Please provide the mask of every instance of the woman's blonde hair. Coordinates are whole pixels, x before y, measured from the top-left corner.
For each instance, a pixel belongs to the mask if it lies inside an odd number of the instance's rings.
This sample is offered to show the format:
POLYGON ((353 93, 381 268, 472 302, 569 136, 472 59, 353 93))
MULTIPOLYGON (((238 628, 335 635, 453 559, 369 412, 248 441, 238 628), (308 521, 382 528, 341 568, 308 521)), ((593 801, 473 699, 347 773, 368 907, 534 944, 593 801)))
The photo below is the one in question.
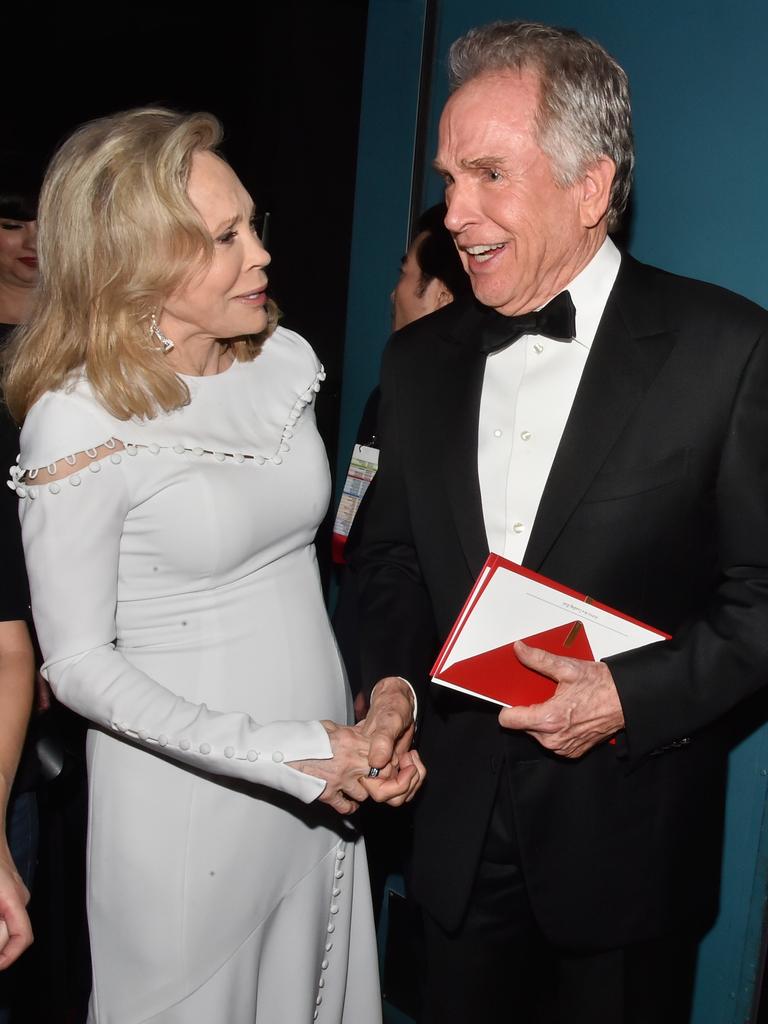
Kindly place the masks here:
MULTIPOLYGON (((76 374, 84 372, 101 403, 117 418, 151 417, 189 403, 189 391, 149 335, 150 315, 196 270, 213 256, 213 240, 186 193, 193 153, 214 150, 223 135, 219 122, 207 112, 185 115, 159 108, 144 108, 113 115, 83 125, 62 145, 48 169, 40 198, 38 247, 41 275, 38 298, 30 321, 16 330, 9 348, 4 377, 6 403, 19 422, 42 393, 63 387, 76 374)), ((276 307, 268 303, 268 326, 262 334, 232 340, 236 359, 252 360, 277 322, 276 307)))

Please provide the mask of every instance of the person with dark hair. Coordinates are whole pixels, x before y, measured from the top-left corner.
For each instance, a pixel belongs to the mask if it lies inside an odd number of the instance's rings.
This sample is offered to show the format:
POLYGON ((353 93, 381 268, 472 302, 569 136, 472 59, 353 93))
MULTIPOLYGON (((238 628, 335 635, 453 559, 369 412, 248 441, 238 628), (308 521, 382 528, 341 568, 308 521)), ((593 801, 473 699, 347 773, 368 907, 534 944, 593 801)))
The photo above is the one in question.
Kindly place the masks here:
POLYGON ((12 327, 26 320, 31 308, 38 279, 38 265, 36 249, 37 188, 35 172, 28 159, 14 152, 0 152, 0 342, 4 341, 12 327))
MULTIPOLYGON (((391 294, 393 330, 398 330, 417 319, 431 314, 454 300, 471 294, 471 286, 450 233, 445 226, 446 206, 443 202, 426 209, 418 219, 411 243, 402 258, 398 280, 391 294)), ((355 700, 355 711, 358 718, 365 717, 369 697, 362 684, 356 588, 353 574, 344 571, 342 578, 333 624, 347 671, 351 691, 355 700)), ((380 391, 377 385, 368 397, 357 431, 357 444, 378 449, 378 418, 380 391)), ((351 523, 344 548, 345 560, 351 557, 361 532, 365 506, 363 502, 351 523)))
POLYGON ((414 320, 433 312, 452 301, 471 292, 470 280, 463 267, 453 240, 444 223, 446 208, 443 202, 427 209, 418 220, 413 240, 402 260, 399 278, 392 295, 393 311, 393 329, 398 330, 414 320))
MULTIPOLYGON (((450 48, 452 91, 442 113, 436 167, 445 182, 447 222, 475 294, 395 333, 383 358, 380 467, 353 563, 360 579, 366 681, 408 698, 405 679, 419 691, 420 749, 431 775, 416 805, 411 892, 423 908, 426 939, 425 1022, 686 1024, 698 942, 717 914, 728 735, 725 714, 768 680, 768 313, 724 289, 646 267, 618 250, 608 235, 619 225, 632 183, 633 146, 627 74, 600 45, 571 30, 518 20, 473 29, 450 48), (556 682, 554 697, 536 706, 503 708, 428 683, 430 669, 490 550, 660 630, 672 638, 598 661, 568 659, 516 643, 518 660, 556 682)), ((383 738, 373 755, 385 763, 392 751, 383 738)))
MULTIPOLYGON (((10 966, 33 939, 26 909, 36 853, 37 813, 34 792, 11 793, 33 701, 35 665, 34 654, 28 623, 29 601, 16 502, 6 488, 0 498, 0 538, 4 567, 0 592, 0 813, 3 826, 0 836, 0 971, 10 966)), ((29 161, 17 153, 0 153, 0 352, 13 328, 29 316, 37 285, 36 226, 37 189, 29 161)), ((18 453, 18 430, 8 415, 4 403, 0 402, 0 464, 7 470, 18 453)), ((8 991, 4 979, 0 979, 0 1021, 7 1020, 8 991)))

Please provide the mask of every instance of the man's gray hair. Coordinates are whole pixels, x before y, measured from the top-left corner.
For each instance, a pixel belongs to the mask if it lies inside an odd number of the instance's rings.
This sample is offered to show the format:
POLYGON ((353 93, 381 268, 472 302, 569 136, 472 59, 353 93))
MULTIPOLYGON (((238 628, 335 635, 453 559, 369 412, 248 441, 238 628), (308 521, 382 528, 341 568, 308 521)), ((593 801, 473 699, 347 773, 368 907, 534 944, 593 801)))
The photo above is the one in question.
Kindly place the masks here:
POLYGON ((607 213, 608 228, 613 231, 618 227, 629 197, 634 163, 633 140, 628 80, 625 71, 600 45, 572 30, 553 27, 533 22, 497 22, 473 29, 454 42, 448 55, 451 91, 480 75, 509 70, 520 71, 528 69, 538 72, 541 92, 537 115, 537 142, 552 162, 553 173, 558 184, 565 187, 581 180, 588 169, 604 156, 610 157, 617 166, 607 213))

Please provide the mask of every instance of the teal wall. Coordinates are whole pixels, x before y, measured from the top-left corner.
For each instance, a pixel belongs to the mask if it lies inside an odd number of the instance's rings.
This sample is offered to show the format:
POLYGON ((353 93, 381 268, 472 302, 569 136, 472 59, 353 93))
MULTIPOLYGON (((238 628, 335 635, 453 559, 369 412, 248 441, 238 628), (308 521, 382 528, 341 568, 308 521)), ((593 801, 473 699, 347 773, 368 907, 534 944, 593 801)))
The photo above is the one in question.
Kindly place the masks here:
MULTIPOLYGON (((633 255, 676 272, 719 283, 768 306, 768 129, 768 3, 764 0, 677 2, 654 0, 619 5, 605 0, 529 0, 515 4, 498 0, 439 0, 433 89, 427 157, 434 156, 437 117, 447 92, 444 59, 449 43, 469 27, 499 18, 528 18, 570 26, 598 39, 625 66, 631 80, 638 160, 630 238, 633 255)), ((411 189, 421 189, 425 206, 440 199, 440 184, 430 171, 422 182, 411 181, 425 0, 371 0, 357 191, 340 444, 340 468, 345 469, 362 405, 376 379, 380 355, 389 330, 388 298, 406 242, 411 189)), ((768 729, 756 708, 743 726, 744 738, 731 756, 721 915, 701 948, 693 1024, 739 1024, 753 1020, 752 1007, 760 970, 768 872, 768 729)))
POLYGON ((425 0, 370 0, 369 9, 351 253, 337 480, 337 492, 341 490, 355 439, 356 430, 366 398, 377 381, 381 352, 390 332, 390 294, 398 277, 400 260, 407 247, 412 178, 425 8, 425 0))
MULTIPOLYGON (((506 17, 526 18, 572 27, 599 40, 624 66, 631 82, 637 158, 633 205, 631 248, 635 257, 687 275, 719 283, 768 306, 768 127, 768 4, 763 0, 734 0, 730 2, 662 0, 620 4, 598 0, 527 0, 514 4, 497 0, 443 0, 439 5, 437 59, 429 147, 434 153, 436 121, 448 91, 443 61, 449 44, 471 26, 506 17)), ((431 174, 427 199, 435 202, 440 196, 439 181, 431 174)))

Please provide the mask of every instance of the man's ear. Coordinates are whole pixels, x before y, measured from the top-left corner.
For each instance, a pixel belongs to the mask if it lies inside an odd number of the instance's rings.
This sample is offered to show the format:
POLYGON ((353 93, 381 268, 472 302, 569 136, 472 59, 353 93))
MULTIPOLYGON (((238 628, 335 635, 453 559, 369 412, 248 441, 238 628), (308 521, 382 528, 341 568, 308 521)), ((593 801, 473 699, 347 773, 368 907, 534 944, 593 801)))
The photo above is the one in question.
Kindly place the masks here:
POLYGON ((446 305, 451 303, 454 299, 454 295, 443 282, 440 282, 440 288, 436 298, 436 304, 435 309, 439 309, 446 305))
POLYGON ((594 228, 604 217, 608 208, 611 194, 611 188, 616 172, 615 162, 609 156, 602 156, 592 165, 588 168, 579 184, 580 193, 579 197, 582 225, 587 228, 594 228))

